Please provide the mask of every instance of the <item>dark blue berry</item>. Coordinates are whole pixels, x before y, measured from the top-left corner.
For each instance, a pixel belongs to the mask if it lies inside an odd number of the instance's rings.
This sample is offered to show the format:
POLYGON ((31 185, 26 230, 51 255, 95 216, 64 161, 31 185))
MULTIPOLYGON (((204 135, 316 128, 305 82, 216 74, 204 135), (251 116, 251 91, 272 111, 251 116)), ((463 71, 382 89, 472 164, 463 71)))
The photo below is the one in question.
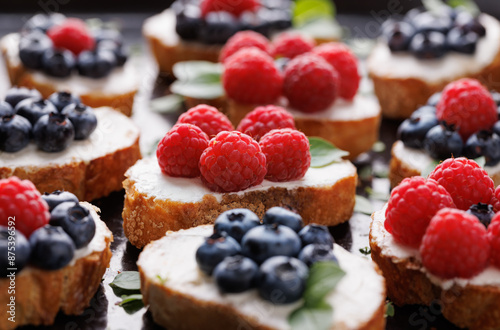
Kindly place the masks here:
POLYGON ((500 160, 500 136, 497 134, 490 131, 482 130, 471 135, 466 142, 463 150, 463 154, 465 157, 473 159, 481 156, 485 156, 486 163, 484 163, 488 166, 493 166, 497 164, 500 160))
POLYGON ((447 40, 448 48, 454 51, 467 54, 472 54, 476 51, 476 47, 479 37, 475 32, 465 32, 462 28, 456 27, 449 31, 447 36, 447 40))
POLYGON ((249 11, 245 11, 240 15, 239 20, 241 25, 241 29, 246 30, 251 30, 259 33, 265 36, 269 36, 271 28, 271 26, 269 22, 263 20, 262 15, 259 15, 255 12, 249 11))
MULTIPOLYGON (((292 25, 292 14, 290 9, 268 9, 268 21, 269 25, 272 30, 284 30, 290 28, 292 25)), ((256 12, 259 16, 260 11, 256 12)))
POLYGON ((261 297, 277 305, 291 303, 301 299, 305 290, 308 273, 308 267, 301 261, 295 258, 283 256, 276 256, 267 260, 261 265, 259 273, 258 291, 261 297))
POLYGON ((432 158, 442 160, 452 157, 459 157, 462 153, 463 146, 463 142, 460 136, 457 131, 455 131, 453 127, 447 127, 444 125, 439 125, 432 128, 428 131, 424 140, 424 148, 426 151, 432 158))
POLYGON ((430 32, 434 31, 446 34, 450 29, 452 27, 453 21, 449 16, 445 15, 436 15, 430 12, 423 12, 418 14, 413 18, 411 22, 417 31, 418 32, 430 32))
POLYGON ((82 51, 78 57, 77 64, 78 71, 80 75, 92 78, 100 78, 108 76, 116 65, 116 57, 114 52, 109 50, 101 49, 96 50, 98 51, 82 51))
POLYGON ((28 20, 23 26, 23 30, 28 31, 35 30, 39 30, 45 33, 52 27, 57 24, 62 22, 67 18, 63 15, 58 13, 53 13, 49 15, 45 14, 39 14, 35 15, 28 20))
POLYGON ((74 140, 83 140, 88 138, 95 130, 97 126, 97 118, 92 108, 85 105, 81 103, 73 103, 65 107, 61 112, 66 115, 73 125, 75 132, 74 140))
POLYGON ((446 38, 444 34, 440 32, 434 31, 429 32, 420 32, 415 34, 411 41, 409 48, 412 53, 418 58, 423 59, 428 59, 439 58, 445 55, 447 50, 446 43, 446 38))
POLYGON ((73 124, 68 120, 66 116, 60 113, 54 112, 40 118, 34 126, 33 130, 34 140, 38 148, 46 152, 59 152, 67 148, 71 144, 75 134, 73 124))
POLYGON ((98 29, 94 31, 94 39, 98 47, 101 42, 106 41, 110 41, 114 43, 118 46, 124 45, 123 44, 123 38, 121 34, 118 30, 114 29, 98 29))
POLYGON ((7 92, 5 96, 5 102, 9 103, 13 108, 15 108, 19 102, 20 102, 28 98, 34 98, 38 99, 42 98, 42 96, 38 90, 34 89, 29 89, 25 87, 11 87, 7 92))
POLYGON ((332 261, 338 263, 337 259, 333 253, 333 245, 315 244, 310 244, 305 246, 299 254, 298 259, 305 263, 310 268, 315 262, 322 261, 332 261))
POLYGON ((48 99, 57 109, 58 111, 62 111, 65 107, 71 104, 80 103, 81 101, 79 96, 72 94, 69 92, 63 91, 59 91, 61 92, 56 92, 50 95, 48 99))
POLYGON ((31 254, 30 263, 37 267, 48 270, 56 270, 62 268, 70 263, 74 256, 75 246, 72 239, 70 237, 61 227, 47 225, 38 229, 31 234, 29 241, 31 248, 31 254))
POLYGON ((94 220, 88 209, 74 202, 63 202, 55 207, 51 212, 50 226, 60 226, 70 236, 74 243, 76 248, 78 249, 87 245, 91 241, 95 234, 96 229, 96 225, 94 220))
POLYGON ((0 101, 0 117, 9 116, 11 116, 15 114, 16 113, 13 107, 10 103, 4 101, 0 101))
MULTIPOLYGON (((438 93, 434 93, 429 99, 428 98, 427 105, 433 106, 431 107, 436 107, 441 98, 441 92, 436 92, 438 93)), ((435 110, 434 108, 434 112, 435 114, 435 110)))
POLYGON ((127 48, 123 45, 118 45, 114 42, 109 40, 102 40, 97 46, 97 51, 110 51, 114 53, 116 61, 116 66, 123 66, 127 60, 129 55, 129 53, 128 48, 127 48))
POLYGON ((469 209, 468 208, 467 213, 471 214, 477 217, 480 222, 486 227, 488 227, 492 219, 495 215, 495 213, 493 210, 493 206, 489 204, 482 203, 478 203, 478 204, 471 205, 469 209))
POLYGON ((202 42, 209 44, 223 44, 233 35, 240 29, 239 23, 236 18, 231 14, 227 12, 223 11, 218 11, 216 12, 209 12, 205 17, 205 23, 203 27, 199 30, 199 37, 202 42))
POLYGON ((401 21, 389 23, 382 27, 382 33, 388 44, 390 50, 394 52, 399 51, 407 51, 415 31, 414 27, 407 22, 401 21))
POLYGON ((236 241, 240 242, 245 234, 251 229, 255 227, 260 225, 260 220, 258 216, 253 212, 247 209, 241 208, 226 211, 219 215, 214 224, 214 232, 220 233, 225 231, 229 236, 233 237, 236 241))
POLYGON ((193 40, 198 38, 198 34, 202 28, 202 24, 201 11, 199 7, 193 4, 186 4, 183 10, 179 10, 179 12, 176 16, 176 31, 179 36, 183 39, 188 40, 193 40))
POLYGON ((49 211, 51 211, 58 205, 65 202, 69 202, 78 203, 79 201, 77 197, 73 193, 66 191, 56 190, 51 193, 49 193, 45 192, 42 196, 42 197, 47 203, 49 207, 49 211))
POLYGON ((71 75, 76 63, 75 58, 72 52, 68 50, 56 49, 48 49, 43 53, 42 58, 42 68, 44 72, 48 75, 60 78, 64 78, 71 75))
POLYGON ((298 232, 302 229, 303 225, 303 221, 301 216, 294 212, 284 208, 280 207, 273 207, 268 209, 264 215, 263 219, 263 223, 271 225, 272 224, 277 224, 286 226, 292 229, 296 232, 298 232))
MULTIPOLYGON (((498 135, 500 135, 500 121, 499 121, 495 122, 495 123, 492 128, 492 131, 498 135)), ((499 116, 500 118, 500 114, 499 112, 499 116)), ((498 107, 499 108, 500 110, 500 107, 498 107)))
POLYGON ((430 115, 436 117, 436 106, 426 105, 420 107, 412 113, 411 117, 417 117, 425 115, 430 115))
POLYGON ((417 7, 419 8, 414 8, 410 10, 405 14, 404 19, 407 22, 412 22, 415 17, 419 14, 423 12, 425 10, 421 7, 417 7))
POLYGON ((0 150, 7 152, 16 152, 22 149, 28 145, 30 141, 30 137, 32 130, 32 126, 30 122, 25 118, 21 116, 17 115, 6 115, 1 117, 0 118, 0 150))
POLYGON ((213 274, 216 284, 221 292, 230 293, 236 293, 243 292, 251 288, 255 285, 259 269, 258 265, 252 260, 240 255, 227 257, 215 267, 213 274))
POLYGON ((13 272, 16 274, 22 270, 29 260, 31 251, 30 244, 24 235, 18 230, 9 230, 9 228, 4 226, 0 226, 0 277, 6 277, 12 273, 8 268, 18 268, 13 272), (13 237, 10 240, 9 237, 13 237))
POLYGON ((260 264, 270 257, 279 255, 288 256, 297 256, 301 248, 301 242, 296 232, 290 228, 282 225, 275 225, 264 225, 255 227, 249 230, 242 240, 241 244, 242 254, 252 259, 260 264))
POLYGON ((17 114, 24 117, 29 120, 33 127, 39 119, 43 116, 57 111, 56 107, 50 102, 46 100, 39 98, 28 98, 18 103, 15 109, 16 113, 17 114))
POLYGON ((196 250, 196 260, 199 267, 202 271, 208 275, 211 275, 216 266, 227 257, 236 255, 241 252, 241 248, 237 241, 225 233, 214 233, 212 236, 208 237, 204 243, 196 250))
POLYGON ((315 224, 310 224, 306 226, 299 232, 299 236, 303 247, 310 244, 322 244, 324 245, 333 246, 334 240, 326 226, 319 225, 315 224))
POLYGON ((477 18, 472 16, 471 14, 466 11, 460 11, 456 16, 454 24, 465 32, 472 32, 476 34, 480 37, 485 36, 486 32, 485 27, 481 24, 477 18))
POLYGON ((34 31, 27 34, 21 36, 19 44, 19 57, 25 67, 32 69, 39 69, 43 67, 43 57, 46 51, 52 50, 53 44, 51 40, 45 33, 38 30, 34 30, 34 31))
MULTIPOLYGON (((429 114, 413 113, 410 118, 403 121, 398 128, 397 133, 397 139, 402 141, 405 146, 412 148, 423 148, 423 142, 428 131, 432 128, 439 124, 437 117, 433 114, 429 114)), ((423 107, 420 109, 429 108, 427 107, 423 107)), ((421 110, 422 112, 425 110, 421 110)))

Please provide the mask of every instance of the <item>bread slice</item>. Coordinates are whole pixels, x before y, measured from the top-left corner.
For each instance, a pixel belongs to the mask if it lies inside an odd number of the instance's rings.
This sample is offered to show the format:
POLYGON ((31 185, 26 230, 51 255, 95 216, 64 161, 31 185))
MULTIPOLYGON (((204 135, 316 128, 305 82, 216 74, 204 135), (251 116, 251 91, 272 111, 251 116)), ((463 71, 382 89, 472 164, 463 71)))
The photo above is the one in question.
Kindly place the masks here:
MULTIPOLYGON (((161 239, 149 244, 139 256, 138 267, 141 278, 141 290, 145 305, 149 307, 155 322, 168 329, 291 329, 286 319, 292 311, 300 306, 301 302, 283 305, 275 305, 260 298, 256 290, 252 290, 237 294, 220 294, 213 280, 199 271, 195 259, 195 251, 213 231, 213 226, 206 225, 177 232, 169 232, 161 239)), ((333 251, 341 267, 346 273, 333 292, 327 295, 327 300, 333 308, 333 323, 330 329, 385 329, 385 294, 384 279, 380 275, 376 266, 367 259, 352 255, 336 244, 333 251)))
POLYGON ((24 67, 19 57, 18 46, 20 37, 18 33, 14 33, 4 36, 0 41, 0 49, 6 65, 11 84, 15 86, 22 86, 38 89, 45 99, 54 92, 64 90, 79 95, 83 103, 92 107, 97 107, 108 106, 118 110, 128 116, 131 116, 134 97, 138 89, 139 78, 133 60, 129 59, 123 67, 115 68, 107 77, 96 79, 81 76, 77 74, 73 74, 67 78, 61 78, 51 77, 38 70, 32 70, 24 67))
POLYGON ((64 151, 55 153, 49 153, 38 150, 34 142, 32 142, 22 150, 14 153, 2 152, 0 158, 0 178, 15 176, 32 181, 40 192, 51 192, 57 189, 71 191, 81 200, 91 200, 105 196, 114 191, 121 190, 125 171, 141 157, 139 146, 139 130, 129 118, 111 108, 103 107, 94 110, 98 121, 97 128, 87 140, 75 141, 64 151))
POLYGON ((408 53, 392 54, 386 44, 381 41, 377 44, 367 61, 369 73, 373 81, 376 95, 381 105, 383 116, 396 119, 408 118, 419 106, 426 104, 429 97, 433 94, 442 90, 446 84, 458 79, 466 77, 478 79, 490 89, 500 90, 498 83, 500 79, 500 24, 495 18, 482 13, 479 18, 486 29, 486 36, 479 40, 476 51, 473 55, 469 55, 450 52, 441 59, 429 60, 420 60, 408 53))
POLYGON ((200 225, 213 223, 219 214, 229 209, 238 208, 248 208, 261 217, 269 207, 284 205, 290 206, 299 212, 307 224, 312 222, 330 226, 345 222, 351 217, 354 207, 357 178, 356 168, 347 160, 321 168, 310 168, 303 179, 287 182, 271 182, 266 180, 261 184, 240 192, 230 193, 213 193, 203 185, 200 178, 180 178, 170 177, 162 173, 155 157, 139 161, 127 171, 124 183, 125 193, 124 209, 122 215, 125 235, 134 246, 141 248, 151 241, 161 238, 167 231, 185 229, 200 225))
POLYGON ((8 320, 9 303, 12 295, 8 294, 10 283, 10 278, 0 278, 0 310, 4 317, 0 318, 0 329, 12 329, 24 325, 49 325, 53 323, 59 310, 68 315, 79 315, 87 307, 98 288, 111 258, 110 244, 113 240, 112 234, 97 214, 99 209, 88 203, 82 202, 83 206, 89 209, 96 223, 96 233, 89 245, 75 251, 75 255, 70 264, 61 269, 53 271, 43 270, 29 266, 17 273, 15 279, 15 323, 8 320))
POLYGON ((416 304, 430 305, 434 314, 442 313, 444 317, 459 327, 475 329, 498 329, 500 325, 500 314, 498 306, 500 306, 500 270, 491 266, 478 275, 470 279, 459 279, 445 280, 433 275, 429 274, 422 264, 418 250, 401 245, 394 241, 392 235, 385 230, 384 226, 386 205, 382 210, 373 213, 369 237, 372 259, 380 268, 386 280, 388 297, 397 305, 416 304))

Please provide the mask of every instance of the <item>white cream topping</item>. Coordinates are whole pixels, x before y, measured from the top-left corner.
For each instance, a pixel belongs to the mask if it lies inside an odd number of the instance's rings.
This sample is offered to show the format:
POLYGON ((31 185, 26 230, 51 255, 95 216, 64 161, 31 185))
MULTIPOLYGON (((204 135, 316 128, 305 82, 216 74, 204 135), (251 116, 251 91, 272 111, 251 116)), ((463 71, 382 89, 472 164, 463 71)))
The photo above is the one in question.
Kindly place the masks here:
MULTIPOLYGON (((285 305, 275 305, 260 298, 256 289, 237 294, 220 294, 212 278, 205 275, 200 272, 195 259, 195 251, 213 231, 213 226, 208 225, 175 232, 168 232, 165 237, 149 244, 139 256, 138 265, 146 276, 152 281, 199 300, 214 302, 232 307, 240 313, 254 320, 264 326, 277 329, 290 329, 287 319, 291 312, 301 305, 301 301, 285 305)), ((340 266, 346 273, 335 289, 327 295, 327 301, 333 308, 333 324, 341 328, 354 329, 358 328, 370 319, 385 299, 384 279, 376 271, 373 264, 367 259, 350 254, 340 246, 335 245, 334 253, 339 261, 340 266)))
MULTIPOLYGON (((191 203, 200 202, 205 195, 212 195, 220 202, 225 194, 221 193, 215 193, 204 186, 200 178, 180 178, 168 176, 162 173, 155 157, 152 157, 140 160, 125 173, 127 177, 135 182, 134 186, 137 191, 160 200, 169 200, 187 203, 191 203)), ((246 193, 254 191, 263 191, 272 187, 279 188, 294 189, 302 187, 325 187, 333 185, 339 180, 346 177, 356 175, 356 169, 353 164, 348 161, 343 161, 320 168, 309 168, 304 177, 298 180, 286 182, 272 182, 265 179, 260 185, 254 186, 240 192, 230 193, 242 196, 246 193)))
MULTIPOLYGON (((374 213, 371 228, 371 235, 381 249, 381 254, 385 256, 390 257, 396 262, 400 262, 405 259, 412 258, 421 264, 421 256, 419 250, 411 247, 405 246, 395 241, 392 235, 384 228, 385 214, 387 207, 387 203, 382 209, 374 213)), ((427 275, 430 281, 446 290, 451 288, 455 284, 464 288, 467 284, 481 286, 500 286, 500 269, 490 266, 474 277, 467 279, 460 278, 448 279, 444 279, 432 274, 422 265, 419 270, 427 275)))
POLYGON ((477 73, 492 63, 497 54, 500 50, 500 23, 494 18, 485 14, 481 14, 479 19, 486 29, 486 36, 479 39, 475 53, 471 55, 452 52, 447 53, 444 57, 437 59, 419 59, 407 52, 395 53, 391 52, 386 43, 382 41, 378 42, 367 61, 369 70, 371 73, 381 77, 390 78, 414 78, 431 83, 438 83, 444 81, 454 80, 460 77, 469 76, 477 73))
POLYGON ((48 165, 62 165, 82 161, 86 163, 98 158, 133 145, 139 136, 139 130, 131 120, 131 119, 120 113, 110 108, 104 107, 94 109, 98 122, 97 128, 88 139, 79 141, 72 141, 69 147, 60 152, 54 153, 50 153, 38 150, 33 140, 23 149, 15 153, 0 152, 0 168, 33 167, 44 167, 48 165))
MULTIPOLYGON (((138 89, 139 76, 136 68, 137 64, 133 59, 128 59, 123 67, 116 67, 108 76, 97 79, 81 76, 75 72, 70 76, 66 78, 62 78, 52 77, 39 70, 25 69, 32 75, 34 80, 40 84, 48 84, 52 86, 57 90, 64 90, 69 91, 78 95, 86 95, 91 94, 96 96, 101 95, 119 95, 131 92, 138 89)), ((7 55, 10 62, 13 66, 21 66, 22 63, 19 57, 19 33, 13 33, 5 36, 0 43, 1 47, 7 51, 7 55)))

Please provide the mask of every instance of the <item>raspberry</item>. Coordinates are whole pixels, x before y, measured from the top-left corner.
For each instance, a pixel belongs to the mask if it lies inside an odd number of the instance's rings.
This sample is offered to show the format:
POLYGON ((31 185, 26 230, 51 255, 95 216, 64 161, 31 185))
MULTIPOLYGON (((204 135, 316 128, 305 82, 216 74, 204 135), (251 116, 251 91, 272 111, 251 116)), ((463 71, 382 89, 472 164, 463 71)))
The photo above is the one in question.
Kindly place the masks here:
POLYGON ((384 225, 387 231, 393 235, 395 240, 403 244, 417 248, 419 245, 431 218, 435 215, 438 210, 447 207, 455 207, 452 198, 448 192, 434 180, 416 176, 404 179, 397 187, 392 190, 386 211, 386 219, 384 225))
POLYGON ((219 11, 225 11, 230 13, 238 17, 242 13, 246 11, 255 12, 260 6, 260 2, 257 0, 240 0, 236 1, 230 0, 202 0, 200 6, 203 18, 210 12, 219 11))
POLYGON ((480 223, 476 217, 460 210, 446 208, 439 211, 431 220, 423 237, 420 249, 423 265, 430 273, 446 279, 458 277, 463 278, 469 278, 480 272, 487 266, 490 253, 490 248, 487 236, 486 228, 480 223))
POLYGON ((28 239, 33 231, 48 224, 50 217, 49 209, 47 203, 42 199, 41 195, 36 188, 33 183, 27 180, 21 180, 15 176, 9 178, 0 180, 0 225, 10 227, 9 221, 15 222, 15 228, 25 235, 28 239))
POLYGON ((491 255, 490 258, 491 264, 500 269, 500 213, 497 213, 493 218, 487 230, 488 242, 489 240, 491 250, 490 251, 491 255))
POLYGON ((62 48, 70 50, 73 54, 77 55, 86 50, 93 50, 95 43, 95 41, 86 25, 84 21, 76 18, 70 18, 65 20, 62 24, 56 25, 46 32, 51 39, 55 48, 62 48))
POLYGON ((290 61, 286 67, 284 75, 284 81, 283 85, 284 93, 292 107, 307 113, 317 112, 326 109, 334 102, 337 95, 339 84, 339 77, 337 71, 322 58, 316 55, 308 54, 303 54, 290 61))
POLYGON ((261 50, 254 47, 241 49, 227 59, 224 66, 225 70, 223 76, 223 85, 226 92, 229 97, 239 102, 250 104, 267 104, 275 102, 281 96, 283 83, 283 78, 280 72, 276 67, 272 58, 267 54, 261 50))
POLYGON ((248 113, 240 122, 237 128, 237 130, 251 136, 257 141, 259 141, 263 135, 274 129, 287 128, 295 129, 295 123, 292 115, 283 108, 275 105, 268 105, 266 106, 261 106, 248 113))
POLYGON ((266 180, 279 182, 297 180, 302 178, 306 173, 310 165, 311 160, 311 156, 309 148, 309 142, 305 134, 294 129, 286 128, 282 129, 275 129, 264 135, 259 143, 266 158, 267 168, 266 180))
POLYGON ((460 156, 460 158, 449 158, 440 164, 430 173, 429 178, 436 180, 441 185, 450 193, 457 208, 464 210, 468 210, 471 205, 481 203, 489 203, 494 193, 494 184, 492 179, 488 176, 487 172, 474 161, 460 156))
POLYGON ((257 32, 251 31, 240 31, 230 38, 223 47, 220 54, 220 62, 224 63, 227 58, 235 53, 239 50, 244 48, 255 47, 269 54, 270 52, 270 47, 269 40, 265 37, 257 32))
POLYGON ((213 191, 222 192, 230 192, 239 191, 261 183, 266 175, 266 159, 258 143, 249 136, 240 132, 234 131, 231 132, 225 131, 220 133, 210 141, 209 145, 202 155, 199 164, 203 182, 213 191))
POLYGON ((500 186, 498 186, 494 191, 494 193, 489 203, 490 204, 493 206, 494 213, 500 211, 500 186))
POLYGON ((222 131, 230 131, 235 129, 232 124, 226 116, 220 112, 214 107, 204 104, 200 104, 190 109, 179 117, 177 124, 183 123, 190 124, 197 126, 206 133, 209 137, 213 137, 222 131))
POLYGON ((183 124, 176 124, 163 138, 158 145, 156 152, 158 162, 162 172, 169 176, 180 177, 196 177, 200 175, 198 164, 203 151, 207 148, 209 141, 208 136, 198 127, 191 124, 183 124))
POLYGON ((346 45, 339 43, 332 42, 323 44, 313 49, 313 53, 320 56, 336 69, 340 76, 339 95, 341 97, 348 100, 352 100, 356 94, 359 86, 360 78, 358 70, 358 62, 357 58, 351 50, 346 45))
POLYGON ((497 120, 497 116, 496 105, 489 91, 476 80, 464 78, 453 82, 447 85, 443 90, 441 98, 436 107, 437 109, 436 115, 439 120, 456 126, 463 140, 466 141, 469 136, 480 130, 489 130, 497 120))
POLYGON ((273 57, 276 58, 283 57, 291 59, 299 55, 309 52, 314 48, 315 44, 314 40, 300 34, 296 33, 285 33, 280 34, 277 38, 273 40, 273 57))

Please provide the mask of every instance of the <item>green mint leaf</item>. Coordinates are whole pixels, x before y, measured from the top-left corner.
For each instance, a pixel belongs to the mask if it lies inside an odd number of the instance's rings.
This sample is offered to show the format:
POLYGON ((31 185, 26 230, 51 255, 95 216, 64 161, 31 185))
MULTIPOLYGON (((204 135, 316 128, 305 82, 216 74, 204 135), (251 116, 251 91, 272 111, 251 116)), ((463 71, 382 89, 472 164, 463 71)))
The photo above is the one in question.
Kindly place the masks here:
POLYGON ((142 294, 132 294, 130 295, 124 295, 120 298, 122 298, 122 301, 118 304, 121 306, 128 303, 139 300, 143 301, 142 300, 143 297, 142 294))
POLYGON ((436 160, 434 160, 429 164, 427 165, 421 173, 421 176, 425 178, 427 178, 429 175, 435 168, 440 162, 436 160))
POLYGON ((144 308, 144 304, 142 298, 142 294, 135 294, 131 295, 125 295, 121 296, 122 300, 118 305, 122 307, 127 314, 133 314, 144 308))
POLYGON ((364 255, 368 255, 371 254, 371 249, 367 246, 363 248, 358 249, 360 250, 358 251, 364 255))
POLYGON ((175 76, 178 80, 187 81, 192 81, 196 79, 201 76, 209 76, 218 77, 219 82, 223 70, 223 66, 219 63, 214 63, 206 61, 185 61, 176 63, 173 67, 173 72, 175 76))
POLYGON ((292 19, 294 27, 298 27, 310 21, 322 18, 322 19, 327 18, 334 19, 335 15, 335 8, 332 1, 328 0, 296 0, 295 5, 293 11, 293 19, 292 19))
POLYGON ((171 92, 186 97, 201 99, 214 99, 220 97, 224 95, 224 91, 222 85, 219 81, 215 82, 199 81, 186 81, 176 80, 170 87, 171 92))
POLYGON ((342 160, 342 157, 347 156, 349 153, 336 147, 328 141, 318 137, 309 137, 310 148, 311 158, 311 167, 316 168, 323 167, 342 160))
POLYGON ((140 279, 139 272, 135 271, 123 271, 115 277, 115 278, 110 284, 110 286, 121 289, 126 290, 140 290, 140 279))
POLYGON ((165 278, 164 278, 159 275, 156 276, 158 280, 159 280, 162 285, 166 283, 165 282, 169 279, 165 278))
POLYGON ((395 313, 393 303, 389 301, 387 301, 386 304, 386 308, 385 317, 390 316, 388 317, 393 317, 395 313))
POLYGON ((329 329, 332 322, 333 312, 332 308, 328 303, 323 303, 319 305, 314 307, 303 306, 293 311, 290 315, 288 321, 292 329, 293 330, 301 330, 305 329, 310 330, 325 330, 329 329))
POLYGON ((474 160, 479 166, 484 168, 485 164, 486 164, 486 160, 484 156, 480 156, 482 157, 475 158, 474 160))
POLYGON ((345 273, 336 262, 315 262, 311 268, 306 284, 306 289, 303 296, 304 300, 304 305, 314 308, 320 304, 326 296, 328 294, 332 291, 343 277, 345 273))
POLYGON ((479 14, 480 12, 479 8, 473 0, 448 0, 448 5, 453 8, 460 7, 467 11, 472 15, 475 16, 479 14))
POLYGON ((354 212, 370 215, 374 212, 373 207, 369 200, 366 198, 360 195, 356 195, 355 198, 355 203, 354 212))
POLYGON ((300 32, 312 38, 319 39, 323 39, 332 40, 341 39, 343 32, 342 28, 334 19, 327 17, 319 18, 312 20, 306 22, 296 28, 300 32))
POLYGON ((182 96, 174 94, 165 96, 154 99, 150 102, 150 109, 154 112, 163 114, 172 113, 176 112, 182 109, 183 101, 184 100, 182 96))
POLYGON ((386 147, 386 145, 381 141, 376 141, 372 147, 372 151, 379 153, 385 151, 386 147))

